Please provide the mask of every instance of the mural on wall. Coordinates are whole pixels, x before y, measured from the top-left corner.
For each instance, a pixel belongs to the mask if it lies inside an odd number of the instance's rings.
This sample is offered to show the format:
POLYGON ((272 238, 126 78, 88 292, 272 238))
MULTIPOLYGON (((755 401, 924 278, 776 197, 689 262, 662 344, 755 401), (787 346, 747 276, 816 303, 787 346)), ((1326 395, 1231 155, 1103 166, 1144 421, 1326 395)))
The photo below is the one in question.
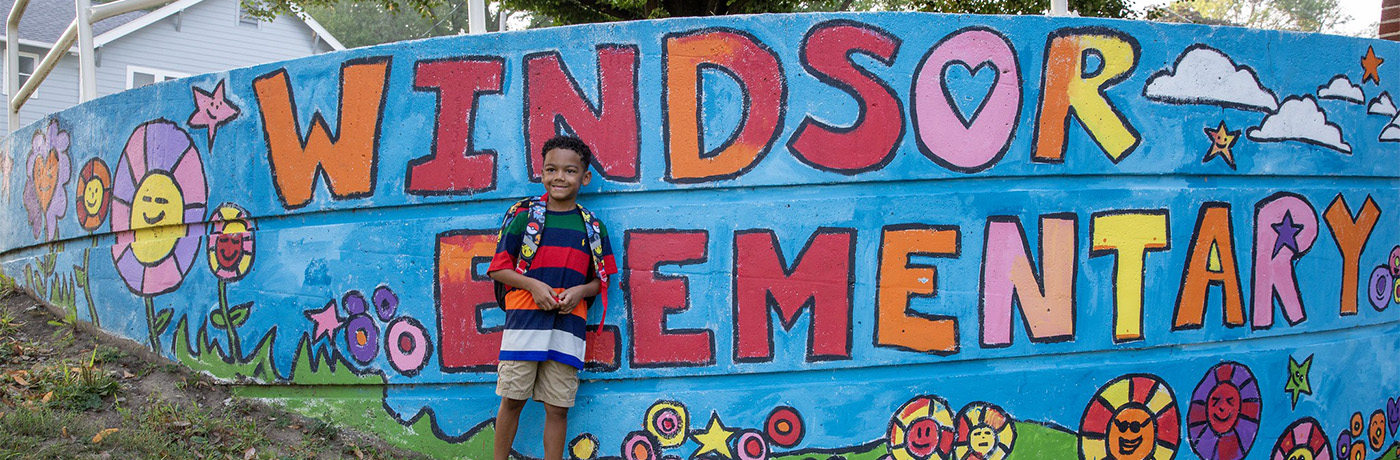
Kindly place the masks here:
MULTIPOLYGON (((0 157, 0 180, 23 190, 1 197, 0 270, 77 321, 85 321, 214 377, 246 383, 239 392, 380 434, 394 443, 442 457, 480 458, 491 450, 494 368, 504 319, 486 273, 502 211, 520 197, 539 194, 541 145, 556 133, 576 134, 593 148, 595 179, 580 199, 612 228, 622 267, 607 325, 589 327, 584 383, 571 418, 568 453, 578 459, 1202 460, 1400 460, 1400 366, 1379 358, 1400 353, 1400 173, 1400 118, 1393 99, 1395 43, 1342 37, 1092 19, 878 13, 678 19, 448 38, 359 49, 159 83, 77 106, 13 133, 0 157)), ((530 459, 543 454, 528 429, 516 449, 530 459)), ((542 414, 526 411, 524 426, 538 425, 542 414)))

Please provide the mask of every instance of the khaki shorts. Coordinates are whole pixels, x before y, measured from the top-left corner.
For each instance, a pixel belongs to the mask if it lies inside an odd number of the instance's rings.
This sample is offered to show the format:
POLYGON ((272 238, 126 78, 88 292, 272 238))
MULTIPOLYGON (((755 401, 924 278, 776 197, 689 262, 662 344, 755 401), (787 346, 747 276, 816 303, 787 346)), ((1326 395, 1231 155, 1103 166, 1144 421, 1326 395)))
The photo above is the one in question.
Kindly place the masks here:
POLYGON ((520 361, 502 360, 498 366, 498 377, 496 394, 503 397, 518 400, 532 399, 558 407, 574 407, 578 385, 577 368, 555 361, 520 361))

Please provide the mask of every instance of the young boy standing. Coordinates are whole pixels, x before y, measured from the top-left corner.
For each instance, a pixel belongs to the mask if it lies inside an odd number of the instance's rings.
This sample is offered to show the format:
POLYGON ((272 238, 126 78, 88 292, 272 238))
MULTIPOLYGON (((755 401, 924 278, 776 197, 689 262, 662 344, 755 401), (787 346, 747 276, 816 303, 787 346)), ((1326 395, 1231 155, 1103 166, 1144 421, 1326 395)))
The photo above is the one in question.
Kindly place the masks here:
POLYGON ((575 201, 581 186, 591 182, 589 166, 592 155, 589 147, 576 137, 558 136, 546 142, 541 152, 544 161, 541 182, 547 191, 542 197, 520 201, 508 213, 487 275, 509 288, 502 301, 506 316, 499 358, 497 393, 503 398, 495 421, 494 460, 506 460, 511 451, 521 410, 530 397, 545 405, 546 415, 543 437, 546 460, 562 460, 565 441, 568 409, 573 406, 578 384, 577 372, 584 366, 586 313, 594 296, 602 292, 606 305, 606 278, 616 270, 605 226, 575 201))

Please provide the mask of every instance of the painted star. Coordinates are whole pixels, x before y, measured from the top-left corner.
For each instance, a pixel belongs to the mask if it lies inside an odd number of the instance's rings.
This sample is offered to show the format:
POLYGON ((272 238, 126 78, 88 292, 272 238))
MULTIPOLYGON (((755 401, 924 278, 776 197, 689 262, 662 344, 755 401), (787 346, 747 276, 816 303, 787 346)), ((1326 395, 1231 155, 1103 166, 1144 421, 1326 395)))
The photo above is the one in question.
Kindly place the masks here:
POLYGON ((728 442, 736 431, 723 426, 716 412, 712 412, 711 418, 706 429, 694 431, 690 436, 701 445, 690 457, 695 458, 710 452, 715 453, 725 458, 734 458, 728 442))
POLYGON ((1385 60, 1375 55, 1373 47, 1368 47, 1367 53, 1360 61, 1363 68, 1363 74, 1362 83, 1369 81, 1374 81, 1376 85, 1380 85, 1378 68, 1385 60))
POLYGON ((1211 141, 1211 146, 1202 161, 1203 164, 1208 162, 1215 157, 1221 157, 1233 171, 1236 166, 1231 148, 1238 139, 1241 131, 1229 131, 1222 119, 1217 128, 1213 129, 1208 127, 1203 130, 1211 141))
POLYGON ((241 112, 239 108, 225 97, 224 83, 221 79, 212 92, 207 92, 191 85, 196 108, 186 123, 192 128, 202 127, 207 129, 209 143, 212 145, 216 134, 217 128, 237 118, 241 112))
POLYGON ((328 338, 332 335, 334 330, 341 326, 343 322, 337 315, 336 310, 336 305, 334 301, 329 301, 323 309, 309 310, 305 310, 302 314, 315 324, 315 328, 311 338, 313 343, 323 336, 328 338))
POLYGON ((1312 355, 1309 355, 1300 365, 1291 355, 1289 358, 1289 368, 1287 381, 1285 387, 1285 392, 1292 394, 1292 407, 1296 409, 1296 403, 1300 394, 1312 395, 1309 375, 1312 355))
POLYGON ((1299 249, 1297 237, 1304 227, 1294 223, 1290 211, 1286 211, 1283 220, 1271 226, 1278 236, 1273 249, 1272 257, 1276 257, 1281 248, 1286 247, 1292 250, 1295 255, 1299 253, 1299 249))

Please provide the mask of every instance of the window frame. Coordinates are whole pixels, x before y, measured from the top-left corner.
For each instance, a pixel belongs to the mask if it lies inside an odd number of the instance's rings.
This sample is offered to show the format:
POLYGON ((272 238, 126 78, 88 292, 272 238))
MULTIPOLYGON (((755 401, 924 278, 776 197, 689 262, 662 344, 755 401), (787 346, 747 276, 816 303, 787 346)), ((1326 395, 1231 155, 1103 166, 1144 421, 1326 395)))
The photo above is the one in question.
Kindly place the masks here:
POLYGON ((154 84, 173 79, 184 78, 191 75, 186 73, 156 68, 132 65, 126 66, 126 84, 125 89, 134 89, 134 75, 139 72, 153 76, 155 81, 151 82, 154 84))
MULTIPOLYGON (((33 77, 33 73, 34 71, 42 60, 42 56, 36 53, 22 51, 18 51, 18 54, 21 60, 25 58, 30 58, 33 62, 30 73, 26 76, 22 73, 18 74, 23 78, 17 87, 22 87, 23 85, 28 79, 33 77)), ((37 88, 30 96, 31 99, 39 99, 39 92, 37 88)), ((7 88, 0 87, 0 93, 9 96, 7 88)), ((7 48, 6 53, 10 52, 7 48)))

